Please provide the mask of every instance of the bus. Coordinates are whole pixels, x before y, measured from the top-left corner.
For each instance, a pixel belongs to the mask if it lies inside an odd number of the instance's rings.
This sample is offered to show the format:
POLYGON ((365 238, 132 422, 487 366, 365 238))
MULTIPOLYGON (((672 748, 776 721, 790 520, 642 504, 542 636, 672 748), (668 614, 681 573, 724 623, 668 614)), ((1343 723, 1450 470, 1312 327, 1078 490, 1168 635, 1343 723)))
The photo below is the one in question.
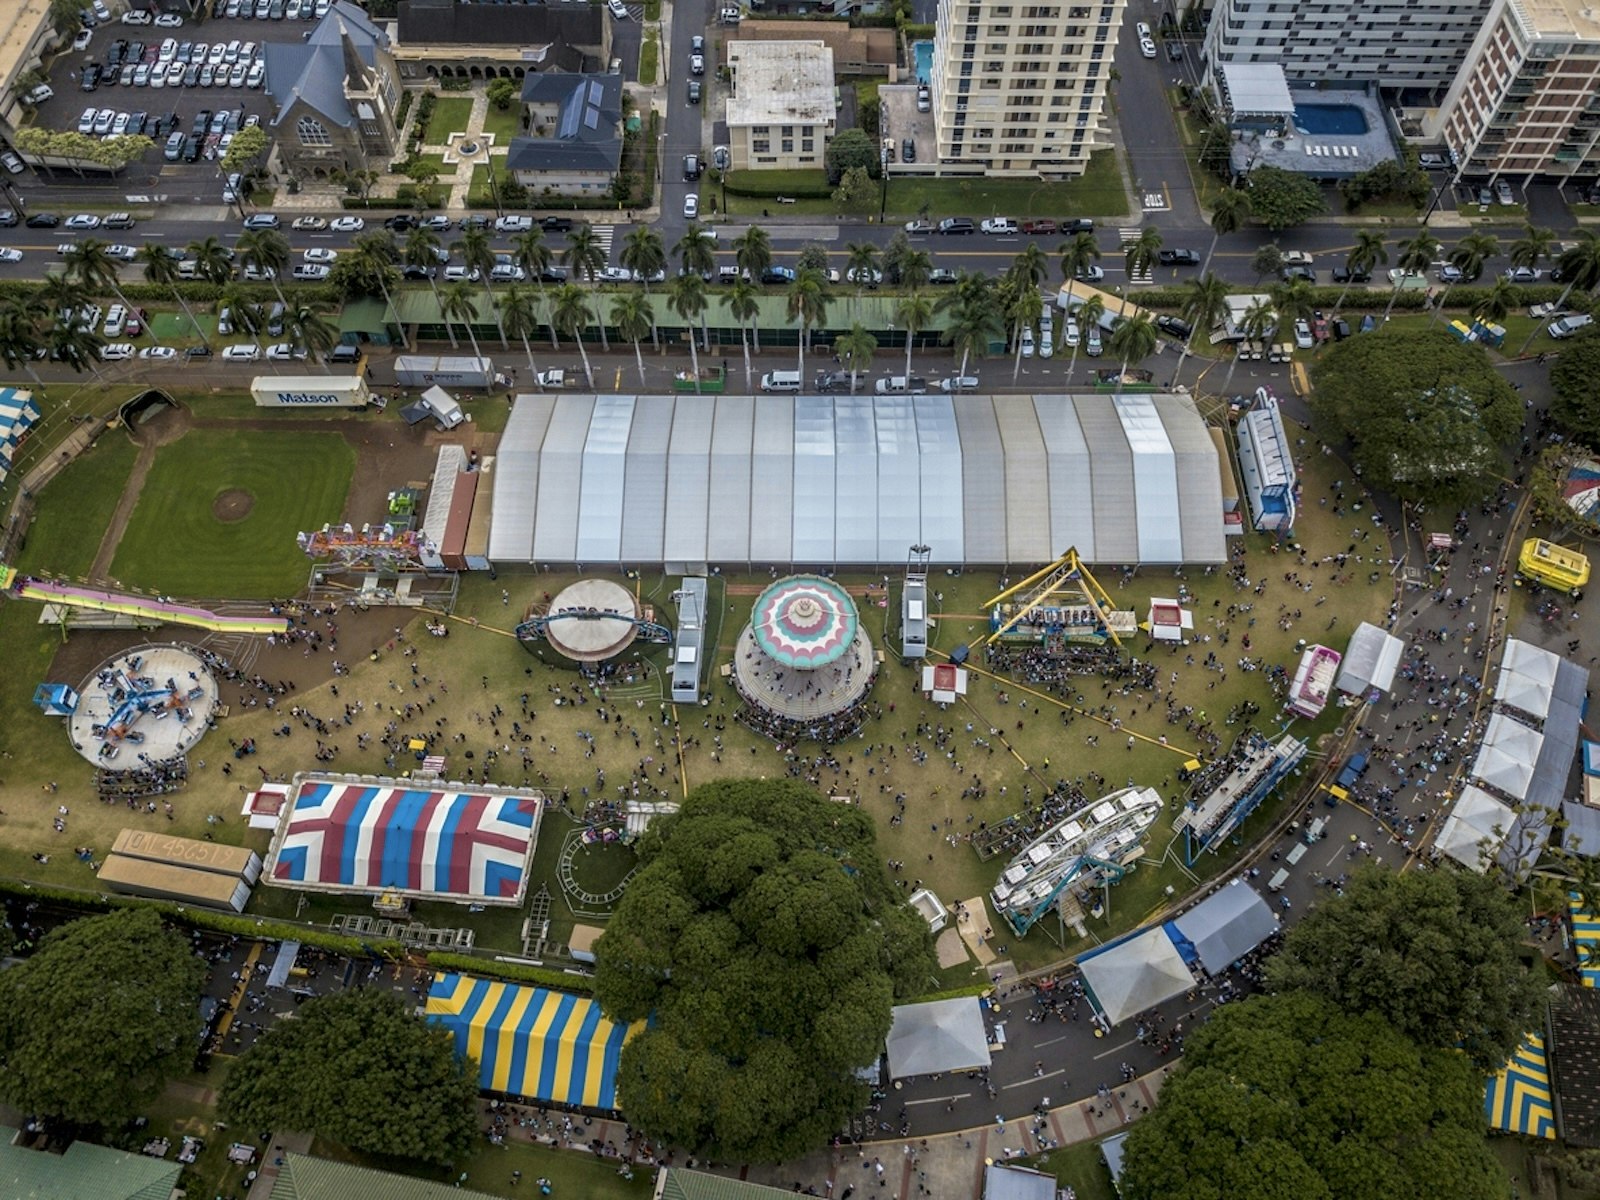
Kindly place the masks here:
POLYGON ((1587 585, 1590 575, 1589 559, 1581 552, 1556 545, 1543 539, 1529 538, 1523 543, 1518 560, 1518 574, 1534 582, 1556 589, 1572 592, 1587 585))
POLYGON ((128 828, 120 832, 113 845, 111 853, 133 858, 241 878, 248 884, 256 883, 261 873, 262 863, 258 854, 251 849, 128 828))
POLYGON ((107 856, 98 873, 98 881, 110 891, 243 913, 250 896, 250 886, 238 877, 209 871, 160 863, 113 853, 107 856))

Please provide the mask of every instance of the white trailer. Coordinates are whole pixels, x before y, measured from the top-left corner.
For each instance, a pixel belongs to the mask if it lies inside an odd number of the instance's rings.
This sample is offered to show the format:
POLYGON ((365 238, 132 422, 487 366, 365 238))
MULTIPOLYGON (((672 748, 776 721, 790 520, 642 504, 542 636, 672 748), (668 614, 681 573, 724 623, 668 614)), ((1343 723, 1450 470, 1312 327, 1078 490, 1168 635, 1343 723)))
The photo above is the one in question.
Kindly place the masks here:
POLYGON ((255 377, 250 388, 256 405, 262 407, 308 408, 363 408, 371 402, 372 397, 364 376, 320 375, 299 376, 276 375, 255 377))

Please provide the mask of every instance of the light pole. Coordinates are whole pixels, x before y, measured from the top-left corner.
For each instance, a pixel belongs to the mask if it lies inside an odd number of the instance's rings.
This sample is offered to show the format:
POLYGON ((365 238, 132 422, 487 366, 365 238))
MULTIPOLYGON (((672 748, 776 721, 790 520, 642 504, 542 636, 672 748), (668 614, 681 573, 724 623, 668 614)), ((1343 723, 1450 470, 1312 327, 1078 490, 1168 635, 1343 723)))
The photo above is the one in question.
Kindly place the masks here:
POLYGON ((880 148, 880 213, 879 217, 880 225, 886 218, 886 208, 888 173, 889 157, 889 151, 887 143, 880 148))

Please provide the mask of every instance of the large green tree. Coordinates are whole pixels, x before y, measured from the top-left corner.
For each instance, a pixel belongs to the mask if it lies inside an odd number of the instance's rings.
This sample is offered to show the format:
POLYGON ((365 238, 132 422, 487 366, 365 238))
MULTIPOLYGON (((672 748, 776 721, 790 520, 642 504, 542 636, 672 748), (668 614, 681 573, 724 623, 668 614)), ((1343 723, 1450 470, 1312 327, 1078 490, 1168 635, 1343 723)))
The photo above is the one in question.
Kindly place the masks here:
POLYGON ((198 1004, 206 970, 184 937, 166 929, 152 909, 129 909, 73 921, 48 935, 31 958, 0 974, 0 1096, 22 1111, 45 1114, 81 1126, 115 1126, 133 1118, 175 1076, 189 1069, 198 1048, 198 1004))
POLYGON ((1269 230, 1278 231, 1297 225, 1324 212, 1326 207, 1320 186, 1307 176, 1276 167, 1258 166, 1249 173, 1246 184, 1250 215, 1269 230))
POLYGON ((1375 1014, 1352 1015, 1308 992, 1254 998, 1219 1010, 1186 1042, 1183 1066, 1163 1085, 1160 1105, 1129 1132, 1120 1191, 1125 1200, 1382 1200, 1394 1197, 1450 1197, 1454 1200, 1504 1200, 1510 1184, 1483 1136, 1483 1076, 1467 1058, 1453 1051, 1419 1046, 1375 1014))
POLYGON ((1595 386, 1600 377, 1600 335, 1591 327, 1564 344, 1549 374, 1554 394, 1551 415, 1564 431, 1579 440, 1591 445, 1600 443, 1600 387, 1595 386))
POLYGON ((892 1002, 927 990, 935 968, 925 923, 903 904, 880 868, 871 821, 861 810, 825 801, 798 783, 751 781, 710 784, 693 791, 678 814, 656 821, 639 844, 641 866, 597 946, 596 994, 609 1015, 627 1021, 651 1016, 651 1025, 623 1049, 618 1088, 631 1123, 659 1139, 735 1161, 780 1161, 824 1144, 865 1099, 855 1072, 875 1059, 888 1032, 892 1002))
POLYGON ((1536 1021, 1541 984, 1517 953, 1524 927, 1518 905, 1501 882, 1490 876, 1454 871, 1398 873, 1373 867, 1355 873, 1339 898, 1320 903, 1291 929, 1281 952, 1267 962, 1268 982, 1274 989, 1307 989, 1353 1013, 1372 1013, 1423 1045, 1459 1049, 1484 1071, 1501 1069, 1536 1021))
POLYGON ((452 1035, 423 1021, 393 992, 362 987, 309 1001, 296 1011, 295 1020, 279 1022, 244 1053, 229 1072, 218 1103, 226 1118, 250 1128, 281 1128, 313 1131, 352 1149, 439 1164, 450 1163, 471 1147, 477 1134, 477 1090, 471 1062, 456 1058, 452 1035))
POLYGON ((1313 392, 1309 403, 1327 437, 1352 441, 1354 464, 1367 484, 1411 501, 1456 504, 1469 503, 1487 493, 1504 467, 1501 447, 1516 434, 1522 420, 1522 405, 1514 389, 1495 370, 1481 346, 1461 344, 1443 330, 1385 331, 1347 340, 1332 347, 1312 369, 1313 392))
POLYGON ((876 142, 860 129, 848 129, 841 132, 826 144, 825 163, 830 181, 837 182, 850 168, 859 167, 865 170, 871 178, 876 179, 881 167, 880 150, 876 142))

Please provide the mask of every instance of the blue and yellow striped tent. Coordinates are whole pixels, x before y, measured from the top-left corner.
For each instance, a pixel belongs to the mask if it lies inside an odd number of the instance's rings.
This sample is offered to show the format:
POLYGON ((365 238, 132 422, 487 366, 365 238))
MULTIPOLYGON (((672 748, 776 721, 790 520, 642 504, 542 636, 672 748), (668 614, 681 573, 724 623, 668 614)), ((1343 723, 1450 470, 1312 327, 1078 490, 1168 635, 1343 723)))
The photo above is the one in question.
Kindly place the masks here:
POLYGON ((623 1026, 604 1016, 595 1000, 579 995, 443 972, 436 974, 426 1005, 426 1019, 449 1030, 454 1035, 457 1053, 478 1061, 480 1089, 545 1101, 603 1109, 616 1109, 616 1076, 622 1047, 645 1023, 623 1026))
POLYGON ((1569 916, 1575 953, 1582 985, 1591 988, 1600 987, 1600 918, 1596 918, 1587 908, 1583 896, 1575 891, 1569 894, 1569 916))
POLYGON ((1542 1035, 1530 1034, 1505 1068, 1487 1080, 1485 1095, 1485 1113, 1491 1129, 1539 1138, 1554 1139, 1556 1134, 1548 1065, 1542 1035))

